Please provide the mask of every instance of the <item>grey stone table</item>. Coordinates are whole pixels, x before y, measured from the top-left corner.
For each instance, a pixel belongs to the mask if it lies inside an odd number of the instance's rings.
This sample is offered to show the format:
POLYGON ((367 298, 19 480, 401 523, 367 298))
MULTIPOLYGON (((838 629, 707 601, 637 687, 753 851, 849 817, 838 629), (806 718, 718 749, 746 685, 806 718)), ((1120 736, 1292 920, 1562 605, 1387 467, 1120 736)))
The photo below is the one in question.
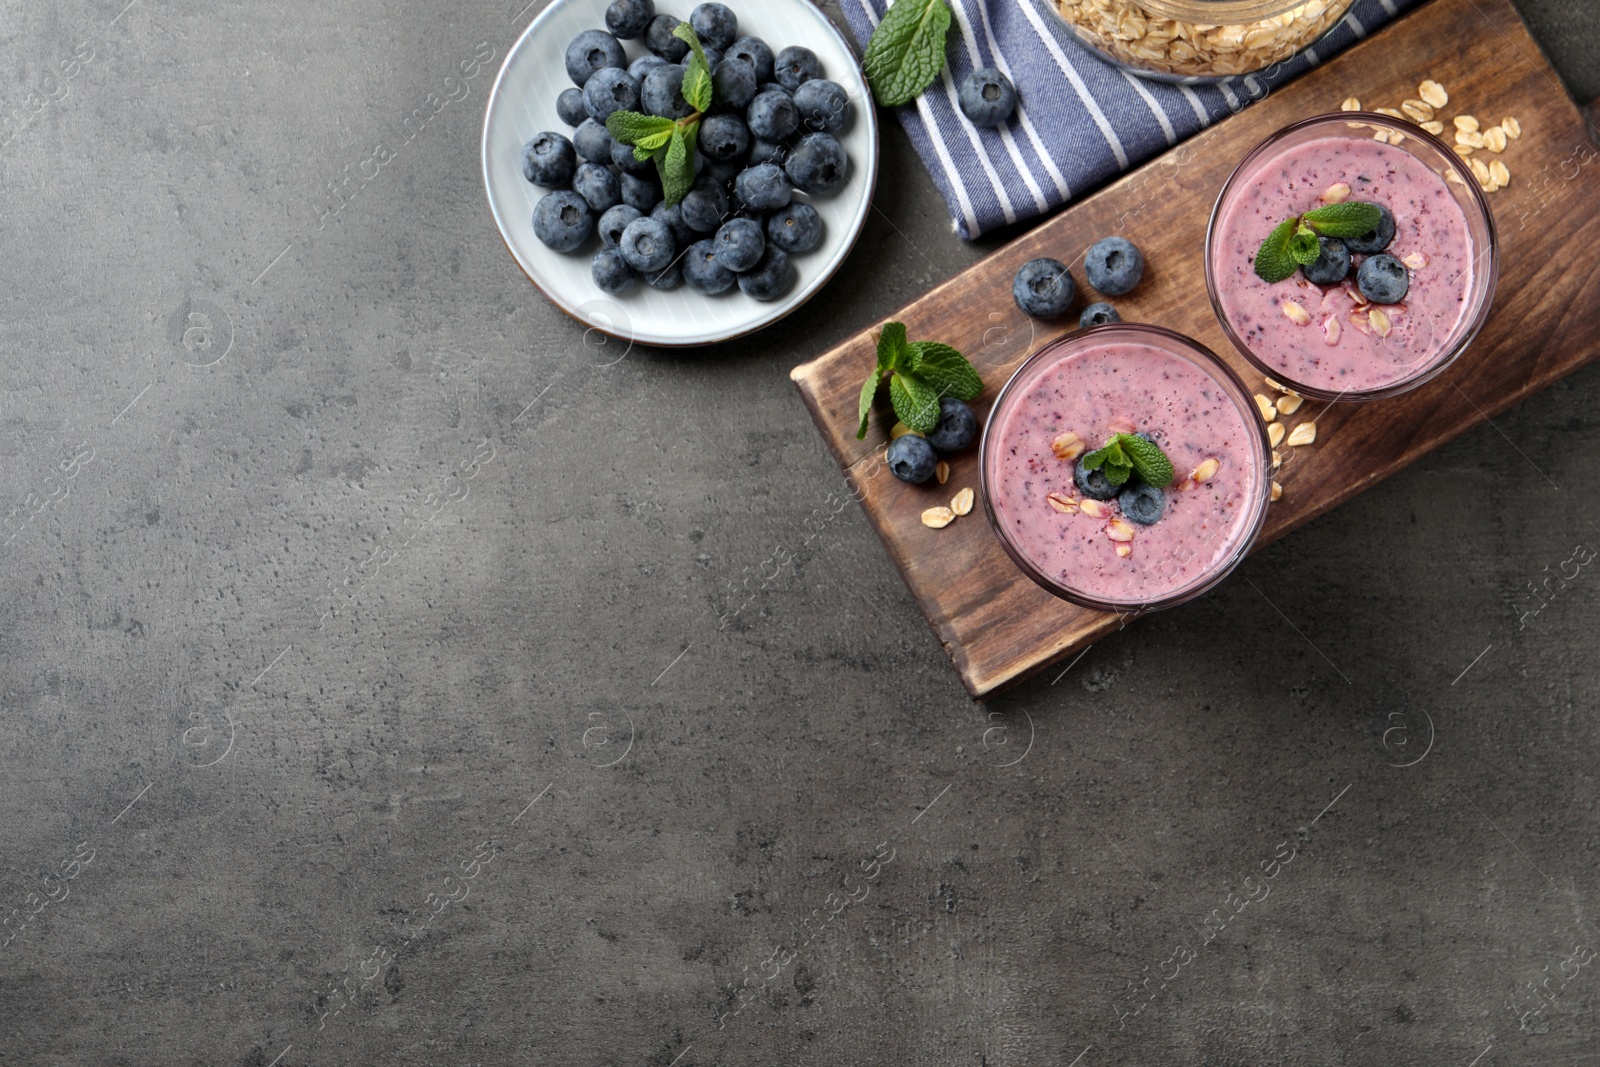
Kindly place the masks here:
MULTIPOLYGON (((1600 896, 1594 571, 1570 562, 1600 543, 1595 369, 1576 376, 1254 557, 1214 595, 1135 626, 987 708, 971 705, 828 459, 785 372, 971 262, 992 246, 963 247, 899 131, 886 133, 885 165, 900 178, 843 274, 781 330, 708 352, 673 354, 597 345, 532 291, 502 248, 483 204, 476 150, 486 89, 518 29, 518 3, 11 1, 4 5, 5 110, 28 106, 4 133, 3 482, 6 506, 36 513, 0 552, 0 937, 0 1064, 960 1064, 1574 1064, 1595 1059, 1600 896), (380 167, 372 150, 433 93, 443 106, 380 167), (359 172, 361 194, 335 213, 329 183, 359 172), (1548 604, 1532 615, 1530 589, 1561 573, 1548 604)), ((1600 93, 1600 29, 1582 0, 1528 0, 1527 17, 1580 98, 1600 93)))

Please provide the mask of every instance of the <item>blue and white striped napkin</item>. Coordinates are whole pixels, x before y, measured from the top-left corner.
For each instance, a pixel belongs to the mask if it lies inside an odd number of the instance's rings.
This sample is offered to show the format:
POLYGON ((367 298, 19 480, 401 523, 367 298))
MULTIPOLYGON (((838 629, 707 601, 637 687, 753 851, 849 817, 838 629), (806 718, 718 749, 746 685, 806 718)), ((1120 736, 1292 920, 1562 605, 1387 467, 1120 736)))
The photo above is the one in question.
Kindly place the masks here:
MULTIPOLYGON (((942 77, 912 104, 895 110, 950 208, 957 233, 966 240, 1007 224, 1045 214, 1232 113, 1361 38, 1420 0, 1359 0, 1321 43, 1280 68, 1271 78, 1235 79, 1217 86, 1178 86, 1140 78, 1110 65, 1073 40, 1032 0, 950 0, 954 16, 942 77), (1018 114, 1000 130, 974 128, 958 111, 956 84, 972 69, 995 66, 1016 84, 1020 103, 1018 114)), ((887 0, 840 0, 849 27, 862 49, 889 5, 887 0)))

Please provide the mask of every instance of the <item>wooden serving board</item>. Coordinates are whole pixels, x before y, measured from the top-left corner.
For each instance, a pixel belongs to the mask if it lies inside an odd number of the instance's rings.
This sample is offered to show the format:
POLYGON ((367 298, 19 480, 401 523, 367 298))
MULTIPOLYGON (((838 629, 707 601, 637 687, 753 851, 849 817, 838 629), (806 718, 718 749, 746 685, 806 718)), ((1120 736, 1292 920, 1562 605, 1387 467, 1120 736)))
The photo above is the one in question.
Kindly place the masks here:
MULTIPOLYGON (((1472 113, 1488 125, 1514 115, 1524 131, 1499 157, 1512 173, 1512 184, 1488 197, 1499 230, 1501 274, 1491 317, 1477 340, 1447 373, 1403 396, 1365 404, 1306 403, 1289 424, 1317 419, 1317 443, 1284 452, 1283 498, 1273 506, 1258 545, 1279 538, 1448 441, 1600 356, 1600 152, 1589 141, 1584 120, 1508 0, 1433 0, 1315 70, 1073 206, 895 314, 913 339, 941 340, 963 350, 983 374, 987 390, 974 407, 981 418, 1015 367, 1032 351, 1073 327, 1085 299, 1081 262, 1089 243, 1119 233, 1141 245, 1148 265, 1138 290, 1115 301, 1124 320, 1158 323, 1191 335, 1228 359, 1250 386, 1269 392, 1224 336, 1203 289, 1203 249, 1209 208, 1234 165, 1265 136, 1294 120, 1335 109, 1352 94, 1366 107, 1399 107, 1427 77, 1443 83, 1451 98, 1439 118, 1472 113), (1020 264, 1042 255, 1068 262, 1081 285, 1069 324, 1031 323, 1011 302, 1010 283, 1020 264)), ((910 486, 895 480, 881 461, 893 418, 881 398, 866 440, 855 439, 858 390, 874 361, 876 324, 797 369, 790 375, 897 566, 974 699, 983 700, 1081 649, 1122 624, 1118 617, 1077 608, 1037 588, 1007 557, 979 508, 943 531, 922 527, 919 514, 965 486, 979 489, 976 447, 954 460, 946 487, 910 486)))

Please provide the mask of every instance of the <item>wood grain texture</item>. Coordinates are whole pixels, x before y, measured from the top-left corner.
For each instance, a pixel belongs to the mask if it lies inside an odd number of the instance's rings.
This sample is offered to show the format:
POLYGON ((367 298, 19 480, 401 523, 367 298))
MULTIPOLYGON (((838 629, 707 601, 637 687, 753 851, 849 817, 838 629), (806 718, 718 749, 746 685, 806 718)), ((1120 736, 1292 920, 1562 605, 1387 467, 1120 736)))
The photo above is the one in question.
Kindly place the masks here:
MULTIPOLYGON (((1440 118, 1469 113, 1490 125, 1509 115, 1519 118, 1524 134, 1500 157, 1512 172, 1512 185, 1488 197, 1500 235, 1501 275, 1492 315, 1476 342, 1445 374, 1404 396, 1360 405, 1308 401, 1289 423, 1317 420, 1316 444, 1284 451, 1283 498, 1273 506, 1258 545, 1282 536, 1600 355, 1600 168, 1582 118, 1508 0, 1434 0, 1333 60, 1079 203, 898 312, 912 339, 938 339, 962 349, 985 377, 985 395, 973 406, 981 418, 1017 364, 1068 327, 1031 322, 1013 307, 1009 285, 1019 265, 1046 255, 1070 263, 1081 287, 1071 320, 1085 303, 1081 258, 1092 241, 1109 234, 1125 234, 1143 247, 1148 269, 1136 293, 1115 300, 1125 321, 1156 322, 1193 336, 1230 361, 1249 385, 1265 390, 1258 375, 1232 349, 1210 309, 1203 282, 1204 229, 1215 197, 1237 161, 1265 136, 1294 120, 1335 109, 1352 94, 1366 107, 1397 107, 1427 77, 1444 83, 1451 97, 1440 118)), ((877 324, 791 372, 801 395, 905 580, 974 699, 986 699, 1127 623, 1124 619, 1075 607, 1039 589, 1012 565, 979 509, 942 531, 922 527, 919 513, 966 486, 979 489, 976 447, 954 460, 949 484, 937 489, 898 482, 881 462, 893 413, 881 406, 865 441, 854 438, 858 390, 874 359, 877 324)))

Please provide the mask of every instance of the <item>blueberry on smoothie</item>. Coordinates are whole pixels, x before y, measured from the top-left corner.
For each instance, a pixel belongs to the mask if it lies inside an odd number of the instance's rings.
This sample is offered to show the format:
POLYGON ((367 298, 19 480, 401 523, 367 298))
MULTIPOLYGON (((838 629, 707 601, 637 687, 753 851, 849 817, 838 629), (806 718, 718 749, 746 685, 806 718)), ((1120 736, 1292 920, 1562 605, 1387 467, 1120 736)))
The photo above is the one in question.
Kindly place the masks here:
POLYGON ((1079 329, 1085 329, 1094 326, 1120 322, 1120 315, 1112 305, 1106 302, 1095 302, 1087 306, 1080 315, 1079 322, 1079 329))
POLYGON ((1128 485, 1118 494, 1118 501, 1123 514, 1129 521, 1146 526, 1152 525, 1160 519, 1164 513, 1166 497, 1162 489, 1143 483, 1128 485))
POLYGON ((967 447, 976 436, 978 427, 976 418, 970 407, 959 399, 945 397, 940 400, 940 414, 935 428, 928 436, 928 441, 937 452, 952 453, 967 447))
POLYGON ((1302 265, 1301 269, 1306 280, 1323 287, 1340 284, 1347 276, 1351 267, 1350 251, 1344 242, 1336 238, 1318 237, 1319 254, 1317 259, 1311 263, 1302 265))
POLYGON ((1013 294, 1016 304, 1024 313, 1037 318, 1056 318, 1066 314, 1075 295, 1076 284, 1064 263, 1050 258, 1038 258, 1025 263, 1014 278, 1013 294))
POLYGON ((1110 296, 1119 296, 1130 292, 1141 280, 1144 263, 1142 255, 1132 243, 1121 237, 1108 237, 1096 242, 1086 253, 1084 267, 1089 284, 1098 291, 1110 296))
POLYGON ((1103 501, 1111 499, 1119 494, 1120 488, 1111 484, 1103 469, 1090 470, 1083 465, 1087 454, 1080 456, 1074 467, 1074 481, 1080 491, 1090 498, 1103 501))
POLYGON ((1376 304, 1395 304, 1404 299, 1409 289, 1409 274, 1404 264, 1386 252, 1366 257, 1357 273, 1358 288, 1367 299, 1376 304))
POLYGON ((975 125, 985 127, 998 127, 1004 124, 1016 110, 1017 94, 1010 80, 996 68, 983 68, 970 72, 958 86, 958 102, 963 113, 975 125))
POLYGON ((1373 230, 1359 237, 1346 239, 1344 243, 1350 252, 1366 255, 1381 252, 1389 245, 1395 235, 1396 227, 1395 219, 1387 207, 1379 203, 1380 218, 1379 222, 1373 230))
POLYGON ((901 481, 918 484, 928 481, 935 473, 938 460, 934 448, 925 438, 912 433, 906 433, 892 441, 887 450, 886 459, 892 474, 901 481))

